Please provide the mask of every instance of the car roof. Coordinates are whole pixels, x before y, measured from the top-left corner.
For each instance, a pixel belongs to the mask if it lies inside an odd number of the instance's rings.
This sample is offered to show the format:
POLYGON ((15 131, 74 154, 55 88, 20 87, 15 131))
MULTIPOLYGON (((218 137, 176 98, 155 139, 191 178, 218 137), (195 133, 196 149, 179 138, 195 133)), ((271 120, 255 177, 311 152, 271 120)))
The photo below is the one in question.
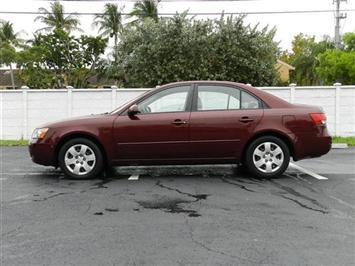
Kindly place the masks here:
POLYGON ((246 84, 234 82, 228 81, 210 80, 190 80, 188 81, 182 81, 174 82, 162 85, 161 87, 170 86, 178 85, 191 84, 202 84, 200 83, 207 84, 227 84, 235 86, 235 85, 246 86, 246 84))

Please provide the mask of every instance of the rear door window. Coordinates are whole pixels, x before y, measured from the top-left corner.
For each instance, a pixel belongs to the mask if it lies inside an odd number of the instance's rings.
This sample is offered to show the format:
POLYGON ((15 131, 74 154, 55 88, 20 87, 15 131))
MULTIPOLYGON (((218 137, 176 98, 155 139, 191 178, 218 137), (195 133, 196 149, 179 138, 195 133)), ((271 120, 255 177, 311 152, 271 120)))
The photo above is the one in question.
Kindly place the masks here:
POLYGON ((240 109, 240 90, 235 88, 224 86, 202 85, 204 86, 198 86, 197 105, 197 111, 220 110, 233 110, 240 109))

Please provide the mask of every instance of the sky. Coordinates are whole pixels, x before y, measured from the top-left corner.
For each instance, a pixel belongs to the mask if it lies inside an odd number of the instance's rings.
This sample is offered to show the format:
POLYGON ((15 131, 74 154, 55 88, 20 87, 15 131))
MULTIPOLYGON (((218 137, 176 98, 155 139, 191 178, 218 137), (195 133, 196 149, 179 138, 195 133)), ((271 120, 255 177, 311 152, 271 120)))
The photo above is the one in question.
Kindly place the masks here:
MULTIPOLYGON (((191 12, 243 12, 275 11, 296 10, 325 10, 334 9, 333 0, 261 0, 239 1, 183 1, 164 1, 159 4, 159 12, 168 13, 182 12, 188 9, 191 12)), ((334 25, 335 21, 333 13, 308 13, 304 14, 252 14, 247 16, 245 22, 254 25, 259 23, 260 27, 268 25, 277 29, 275 40, 279 42, 282 49, 290 49, 292 44, 292 40, 295 35, 301 32, 305 34, 316 36, 317 39, 321 39, 325 35, 334 36, 334 25)), ((130 12, 134 4, 134 1, 112 1, 60 1, 64 6, 66 12, 86 12, 93 13, 102 11, 106 2, 116 3, 120 6, 124 6, 123 12, 130 12)), ((28 39, 32 37, 32 32, 44 26, 39 22, 33 22, 36 15, 22 14, 24 15, 0 14, 0 19, 11 21, 14 25, 15 31, 20 32, 22 39, 28 39)), ((32 11, 36 12, 41 7, 49 8, 50 2, 38 0, 0 0, 0 11, 32 11)), ((351 31, 355 32, 355 11, 347 13, 347 18, 341 21, 341 32, 343 33, 351 31)), ((80 16, 81 26, 85 34, 92 35, 97 35, 97 29, 92 27, 93 16, 80 16)), ((355 0, 350 0, 341 3, 341 9, 355 9, 355 0)), ((199 18, 206 18, 206 16, 196 17, 199 18)))

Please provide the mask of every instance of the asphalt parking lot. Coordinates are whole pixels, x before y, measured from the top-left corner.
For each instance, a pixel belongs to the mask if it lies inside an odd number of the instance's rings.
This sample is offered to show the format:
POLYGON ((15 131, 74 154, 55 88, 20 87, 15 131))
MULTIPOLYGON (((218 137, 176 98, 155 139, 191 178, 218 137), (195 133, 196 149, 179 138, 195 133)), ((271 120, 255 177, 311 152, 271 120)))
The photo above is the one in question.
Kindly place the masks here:
POLYGON ((214 166, 194 166, 131 168, 127 167, 117 168, 115 173, 105 179, 78 181, 65 179, 60 171, 36 165, 31 162, 26 147, 1 148, 1 265, 355 265, 355 149, 332 150, 329 154, 321 158, 296 162, 297 165, 321 175, 310 175, 297 168, 291 168, 281 177, 269 180, 261 180, 239 171, 232 165, 214 166))

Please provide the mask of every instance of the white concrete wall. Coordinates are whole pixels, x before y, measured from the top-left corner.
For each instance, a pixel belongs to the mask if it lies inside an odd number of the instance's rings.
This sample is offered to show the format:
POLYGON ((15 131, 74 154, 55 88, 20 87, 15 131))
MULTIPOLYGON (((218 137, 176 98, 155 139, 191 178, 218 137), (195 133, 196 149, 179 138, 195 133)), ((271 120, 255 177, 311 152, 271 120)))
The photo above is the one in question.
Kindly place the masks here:
MULTIPOLYGON (((0 139, 28 139, 32 133, 33 129, 45 123, 66 118, 110 111, 150 89, 70 89, 68 90, 14 90, 0 91, 0 139)), ((333 135, 344 136, 355 136, 355 86, 338 86, 318 87, 266 87, 260 88, 288 101, 296 103, 301 103, 315 105, 322 107, 328 118, 328 128, 333 135)))

